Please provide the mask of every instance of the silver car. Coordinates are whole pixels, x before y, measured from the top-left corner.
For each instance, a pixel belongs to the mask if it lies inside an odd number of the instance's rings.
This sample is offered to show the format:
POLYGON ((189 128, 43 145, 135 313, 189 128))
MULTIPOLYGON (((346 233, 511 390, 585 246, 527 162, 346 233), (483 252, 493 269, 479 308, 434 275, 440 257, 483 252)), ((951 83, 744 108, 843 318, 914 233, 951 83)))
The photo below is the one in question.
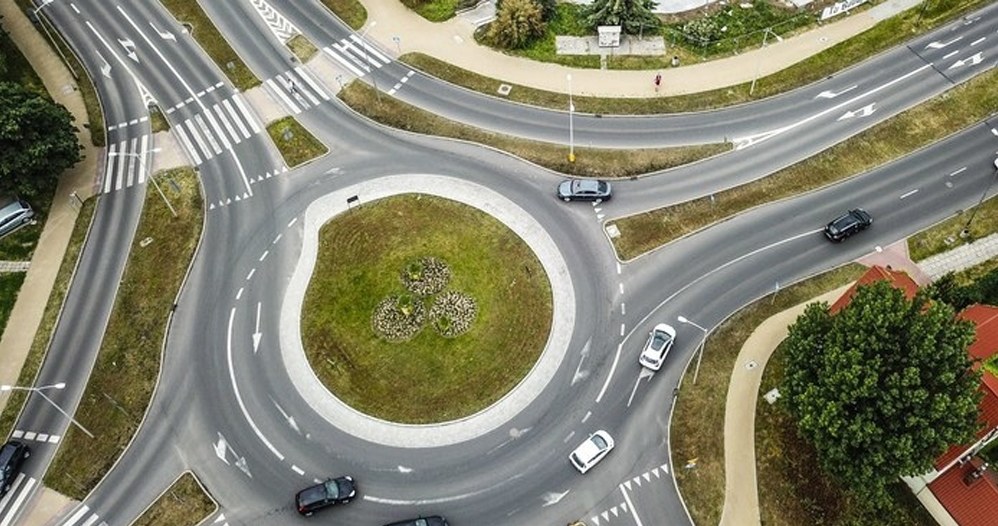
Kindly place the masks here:
POLYGON ((34 213, 30 205, 26 202, 17 198, 10 200, 0 208, 0 237, 5 236, 17 230, 32 220, 34 213))

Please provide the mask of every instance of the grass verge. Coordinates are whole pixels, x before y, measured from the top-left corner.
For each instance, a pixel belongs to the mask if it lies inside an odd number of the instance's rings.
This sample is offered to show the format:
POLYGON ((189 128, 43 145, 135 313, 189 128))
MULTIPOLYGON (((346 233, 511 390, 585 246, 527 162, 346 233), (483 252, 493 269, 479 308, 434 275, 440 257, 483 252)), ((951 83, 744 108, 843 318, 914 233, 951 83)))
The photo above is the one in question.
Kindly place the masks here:
POLYGON ((262 83, 245 64, 216 28, 196 1, 182 0, 162 0, 162 4, 166 7, 179 22, 191 28, 191 33, 201 47, 212 59, 233 84, 237 88, 242 91, 250 89, 262 83))
MULTIPOLYGON (((837 483, 822 472, 816 452, 811 443, 798 435, 796 425, 780 402, 772 406, 760 396, 757 401, 755 430, 758 488, 762 524, 777 526, 795 526, 803 524, 887 524, 901 526, 933 526, 937 524, 904 483, 899 480, 888 488, 892 503, 885 509, 873 511, 861 505, 862 499, 837 483)), ((772 356, 763 374, 760 393, 764 393, 778 386, 782 380, 785 366, 784 356, 779 346, 772 356)))
POLYGON ((871 169, 917 150, 980 121, 998 111, 998 91, 993 88, 998 79, 998 70, 993 69, 936 97, 872 127, 805 160, 776 172, 762 179, 694 200, 615 220, 622 236, 614 239, 614 245, 621 257, 626 260, 738 213, 774 200, 789 197, 813 190, 871 169))
POLYGON ((5 272, 0 274, 0 333, 2 333, 5 327, 15 303, 26 273, 24 272, 5 272))
POLYGON ((122 452, 137 429, 146 410, 158 375, 161 351, 169 314, 199 239, 203 220, 203 204, 197 177, 189 167, 170 170, 154 175, 179 216, 173 217, 158 193, 149 188, 131 251, 97 359, 76 414, 77 420, 95 436, 91 438, 71 425, 44 479, 46 486, 81 501, 107 472, 122 452))
POLYGON ((358 30, 365 24, 368 15, 365 7, 357 0, 320 0, 324 5, 345 23, 354 30, 358 30))
POLYGON ((907 241, 911 259, 915 261, 920 261, 929 257, 955 248, 991 234, 998 231, 998 199, 990 198, 982 203, 980 207, 976 207, 962 211, 946 220, 928 229, 909 237, 907 241), (961 238, 961 233, 973 213, 974 208, 978 208, 969 229, 969 235, 961 238))
POLYGON ((149 109, 151 133, 155 133, 169 131, 170 125, 158 106, 154 106, 149 109))
POLYGON ((193 474, 186 472, 143 513, 131 526, 195 526, 199 524, 212 513, 217 507, 201 486, 193 474))
POLYGON ((413 2, 402 2, 418 14, 431 22, 442 22, 454 17, 460 0, 433 0, 421 1, 413 2), (408 4, 415 3, 415 6, 408 4))
POLYGON ((316 158, 320 157, 328 152, 328 148, 298 122, 294 117, 288 116, 272 122, 267 125, 267 130, 271 138, 289 167, 294 167, 316 158))
MULTIPOLYGON (((531 249, 514 233, 493 217, 466 205, 437 197, 409 194, 362 205, 326 224, 319 233, 319 254, 303 307, 302 334, 305 350, 317 375, 339 398, 359 411, 395 422, 420 424, 450 420, 477 412, 501 398, 524 377, 536 361, 548 337, 552 316, 552 295, 547 276, 531 249), (478 313, 467 333, 450 338, 438 334, 429 318, 415 336, 404 342, 388 342, 372 329, 372 315, 384 298, 407 292, 399 277, 412 262, 432 256, 444 261, 450 269, 450 279, 444 291, 457 291, 473 297, 478 313)), ((423 299, 411 294, 413 303, 422 302, 427 313, 440 293, 423 299)))
POLYGON ((296 34, 286 42, 286 45, 299 60, 304 63, 311 59, 319 50, 302 34, 296 34))
POLYGON ((762 298, 736 312, 718 327, 707 339, 697 384, 692 383, 693 367, 687 369, 672 418, 670 439, 675 466, 683 466, 693 459, 697 459, 695 469, 685 469, 677 467, 675 475, 682 495, 695 524, 718 524, 723 506, 725 482, 724 465, 724 418, 727 390, 736 359, 745 341, 762 322, 777 313, 853 281, 864 272, 865 268, 857 264, 850 264, 800 282, 779 291, 775 298, 771 295, 762 298))
MULTIPOLYGON (((936 27, 947 21, 986 4, 986 0, 939 0, 928 5, 919 20, 918 8, 909 10, 878 24, 869 30, 776 73, 759 79, 751 96, 749 82, 705 92, 669 97, 635 98, 617 98, 573 96, 577 111, 598 114, 655 114, 703 110, 722 107, 773 96, 819 80, 936 27)), ((399 57, 401 61, 428 74, 485 94, 494 95, 500 84, 508 82, 479 75, 417 53, 409 53, 399 57)), ((544 91, 514 84, 507 99, 538 106, 559 109, 568 108, 567 94, 544 91)), ((583 61, 579 64, 568 64, 577 67, 598 67, 598 57, 576 57, 596 60, 583 61)))
MULTIPOLYGON (((68 289, 76 263, 83 246, 94 212, 97 198, 91 198, 84 202, 76 219, 75 225, 58 271, 54 284, 32 344, 18 377, 17 384, 23 386, 32 385, 46 353, 49 341, 68 289)), ((15 423, 18 414, 26 398, 26 393, 22 391, 11 392, 0 418, 0 433, 8 437, 15 423)))
POLYGON ((731 143, 712 144, 670 148, 630 150, 626 151, 590 148, 575 148, 576 159, 574 163, 568 161, 568 148, 562 145, 526 140, 487 131, 443 118, 387 96, 383 96, 378 101, 374 89, 361 82, 352 82, 339 92, 338 97, 356 111, 382 124, 408 131, 457 139, 488 145, 552 170, 567 174, 597 177, 625 177, 667 169, 689 163, 730 150, 731 143))

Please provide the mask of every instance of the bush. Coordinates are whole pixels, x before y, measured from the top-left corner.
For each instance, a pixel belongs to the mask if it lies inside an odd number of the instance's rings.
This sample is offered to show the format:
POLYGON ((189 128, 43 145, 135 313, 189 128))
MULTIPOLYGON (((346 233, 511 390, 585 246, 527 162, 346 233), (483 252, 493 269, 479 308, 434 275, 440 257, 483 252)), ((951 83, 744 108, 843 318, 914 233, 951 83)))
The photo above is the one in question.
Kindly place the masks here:
POLYGON ((545 33, 545 25, 540 5, 534 0, 504 0, 498 11, 496 20, 490 24, 486 38, 494 46, 505 49, 521 49, 545 33))

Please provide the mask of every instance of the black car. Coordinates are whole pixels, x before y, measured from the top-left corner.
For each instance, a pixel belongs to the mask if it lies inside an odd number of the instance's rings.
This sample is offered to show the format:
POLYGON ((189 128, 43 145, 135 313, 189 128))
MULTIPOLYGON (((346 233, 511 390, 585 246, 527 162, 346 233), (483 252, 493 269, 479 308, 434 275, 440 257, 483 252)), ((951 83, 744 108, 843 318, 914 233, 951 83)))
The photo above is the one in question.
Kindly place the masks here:
POLYGON ((611 186, 608 182, 590 179, 570 179, 562 182, 558 187, 557 194, 559 198, 565 201, 580 200, 587 200, 591 201, 600 200, 605 201, 611 199, 611 186))
POLYGON ((26 444, 15 441, 8 441, 0 450, 0 497, 6 494, 9 490, 15 479, 20 472, 24 460, 30 456, 30 449, 26 444))
POLYGON ((431 516, 429 517, 423 517, 386 524, 385 526, 448 526, 448 522, 441 516, 431 516))
POLYGON ((332 505, 349 503, 356 495, 357 489, 353 478, 348 475, 334 479, 328 479, 323 482, 304 489, 297 493, 296 498, 297 509, 300 514, 307 516, 318 510, 332 505))
POLYGON ((866 229, 873 223, 873 218, 868 212, 862 209, 854 209, 826 224, 824 231, 825 236, 831 241, 838 242, 856 233, 866 229))

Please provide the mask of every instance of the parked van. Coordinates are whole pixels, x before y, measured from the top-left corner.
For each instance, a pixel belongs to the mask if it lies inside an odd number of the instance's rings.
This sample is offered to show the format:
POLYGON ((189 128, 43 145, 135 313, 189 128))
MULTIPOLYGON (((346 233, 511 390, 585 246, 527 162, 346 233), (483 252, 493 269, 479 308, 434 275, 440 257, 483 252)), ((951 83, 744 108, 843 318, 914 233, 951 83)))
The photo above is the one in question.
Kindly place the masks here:
POLYGON ((7 199, 2 200, 3 204, 0 208, 0 237, 3 237, 17 230, 26 224, 30 222, 34 215, 33 210, 29 204, 23 200, 18 198, 7 199))

